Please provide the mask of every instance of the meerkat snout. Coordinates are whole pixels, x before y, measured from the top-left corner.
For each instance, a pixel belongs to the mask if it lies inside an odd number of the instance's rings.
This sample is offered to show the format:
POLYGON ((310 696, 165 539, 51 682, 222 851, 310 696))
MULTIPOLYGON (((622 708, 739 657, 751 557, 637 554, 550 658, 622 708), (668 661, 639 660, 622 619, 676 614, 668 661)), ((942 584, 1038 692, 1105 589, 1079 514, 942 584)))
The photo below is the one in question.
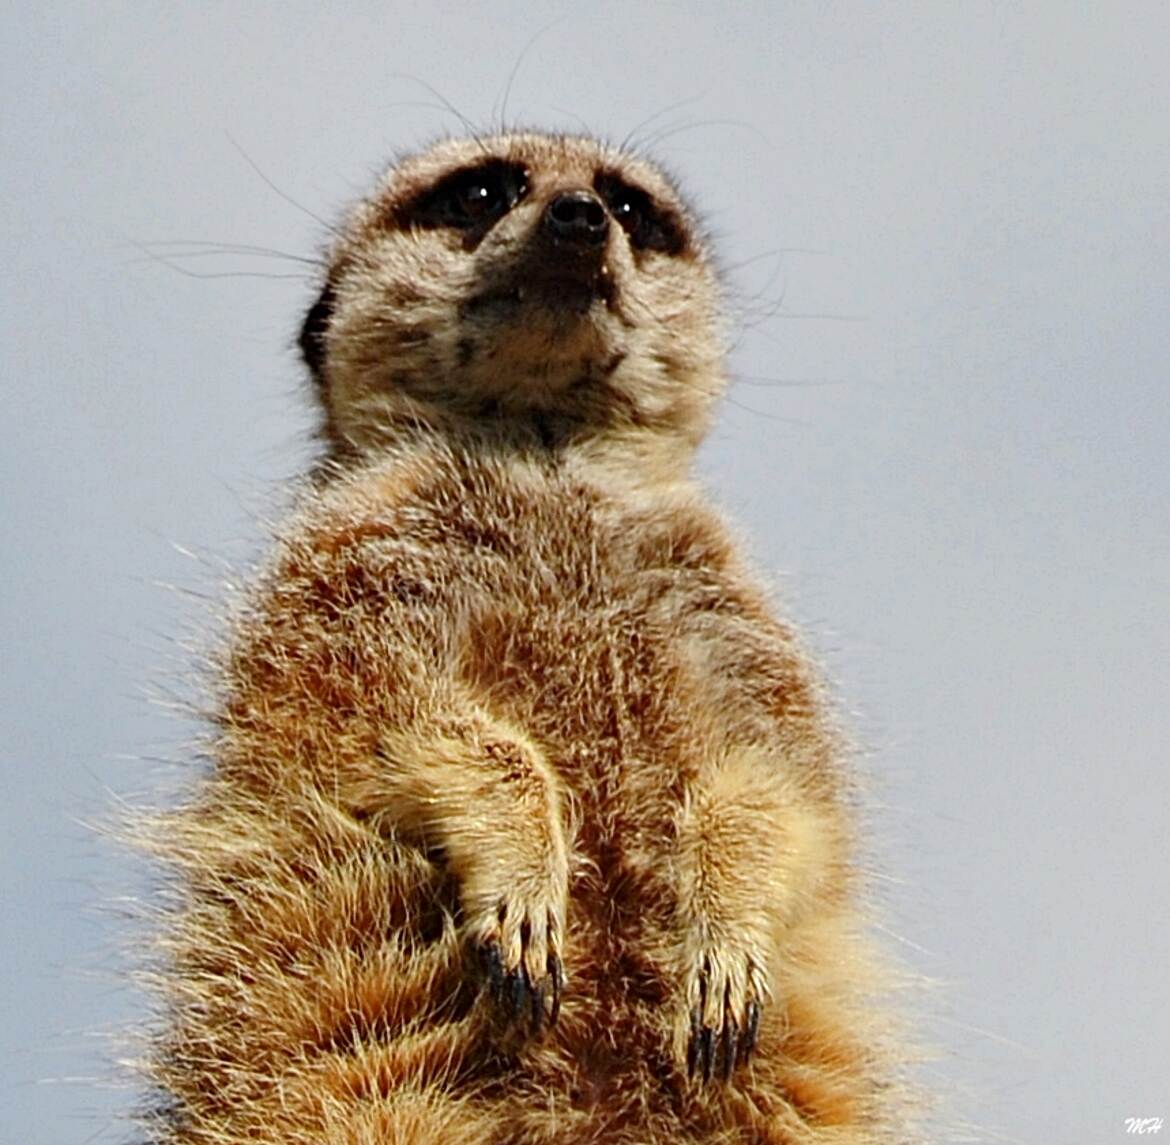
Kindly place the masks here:
POLYGON ((602 201, 590 190, 564 192, 556 196, 546 208, 543 219, 546 230, 552 235, 555 241, 577 248, 598 248, 604 244, 609 234, 609 216, 602 201))
POLYGON ((586 188, 552 189, 533 205, 538 213, 535 219, 528 219, 514 246, 483 251, 484 288, 469 299, 464 309, 464 317, 478 317, 482 309, 488 322, 497 322, 502 330, 518 324, 543 324, 551 329, 553 346, 545 356, 554 356, 557 348, 581 341, 581 332, 572 329, 579 322, 597 323, 601 312, 592 313, 594 307, 614 308, 617 303, 616 260, 608 209, 596 193, 586 188))

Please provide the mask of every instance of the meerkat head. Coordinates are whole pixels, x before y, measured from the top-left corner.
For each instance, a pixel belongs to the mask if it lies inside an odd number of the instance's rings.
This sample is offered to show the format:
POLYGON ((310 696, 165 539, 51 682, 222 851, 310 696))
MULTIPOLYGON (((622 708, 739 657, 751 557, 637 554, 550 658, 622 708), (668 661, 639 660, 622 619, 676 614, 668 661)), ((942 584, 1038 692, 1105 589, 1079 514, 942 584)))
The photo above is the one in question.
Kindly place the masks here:
POLYGON ((348 219, 331 254, 324 289, 305 320, 299 343, 324 401, 327 437, 336 457, 364 456, 420 426, 491 435, 548 449, 626 450, 669 472, 683 466, 700 437, 723 377, 715 279, 692 217, 668 181, 648 163, 589 138, 512 133, 491 138, 446 141, 397 165, 348 219))

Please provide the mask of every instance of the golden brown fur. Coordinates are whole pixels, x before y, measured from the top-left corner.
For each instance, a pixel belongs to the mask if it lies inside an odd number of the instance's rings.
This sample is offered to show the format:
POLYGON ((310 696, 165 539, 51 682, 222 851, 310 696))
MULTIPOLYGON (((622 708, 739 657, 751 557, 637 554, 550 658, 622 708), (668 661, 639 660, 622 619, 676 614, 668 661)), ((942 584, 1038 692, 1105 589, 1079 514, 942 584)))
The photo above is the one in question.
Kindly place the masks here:
POLYGON ((189 805, 155 822, 152 844, 180 870, 184 895, 166 936, 168 1026, 149 1067, 167 1102, 153 1140, 186 1145, 309 1145, 700 1142, 835 1145, 904 1141, 896 1076, 855 898, 849 791, 839 745, 807 657, 739 560, 725 528, 687 479, 688 463, 722 379, 715 282, 691 218, 667 182, 651 167, 588 140, 524 135, 443 144, 400 165, 346 225, 302 341, 323 395, 331 454, 237 618, 221 667, 212 772, 189 805), (474 180, 436 203, 427 195, 455 170, 504 161, 510 208, 471 227, 462 216, 490 198, 474 180))

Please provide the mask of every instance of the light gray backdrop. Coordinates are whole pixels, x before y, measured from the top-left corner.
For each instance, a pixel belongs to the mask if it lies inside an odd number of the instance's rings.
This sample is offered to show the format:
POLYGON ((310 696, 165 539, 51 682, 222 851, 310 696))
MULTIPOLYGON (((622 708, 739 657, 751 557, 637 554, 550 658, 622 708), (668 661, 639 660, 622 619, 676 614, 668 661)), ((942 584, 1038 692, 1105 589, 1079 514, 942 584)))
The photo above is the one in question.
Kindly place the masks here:
POLYGON ((183 656, 171 641, 199 609, 158 582, 215 591, 214 558, 256 556, 265 507, 311 454, 309 395, 291 347, 313 276, 298 262, 195 245, 242 244, 312 255, 333 218, 393 152, 460 126, 426 84, 480 125, 490 120, 518 57, 508 119, 622 135, 637 125, 706 212, 728 272, 737 382, 702 459, 703 472, 826 659, 875 779, 873 848, 892 946, 936 984, 928 1033, 943 1054, 925 1076, 949 1092, 960 1138, 1045 1144, 1118 1141, 1127 1117, 1170 1115, 1167 816, 1170 353, 1170 16, 1164 3, 555 4, 498 0, 490 4, 5 4, 0 54, 3 452, 3 983, 0 1140, 15 1145, 116 1142, 132 1093, 102 1087, 106 1033, 144 1009, 115 975, 121 927, 103 911, 147 882, 77 822, 102 815, 115 796, 148 797, 168 780, 150 759, 179 756, 189 728, 145 702, 183 656), (175 269, 144 258, 137 244, 171 243, 175 269))

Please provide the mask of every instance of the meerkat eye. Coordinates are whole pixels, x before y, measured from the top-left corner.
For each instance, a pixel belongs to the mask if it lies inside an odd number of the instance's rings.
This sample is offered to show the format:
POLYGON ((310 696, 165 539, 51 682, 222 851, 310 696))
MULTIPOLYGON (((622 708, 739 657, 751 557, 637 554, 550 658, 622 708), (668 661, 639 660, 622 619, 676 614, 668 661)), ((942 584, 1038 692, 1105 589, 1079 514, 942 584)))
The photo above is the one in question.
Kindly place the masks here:
POLYGON ((504 191, 498 180, 477 178, 460 186, 453 194, 451 202, 452 211, 462 215, 474 221, 478 221, 499 211, 504 202, 504 191))
POLYGON ((413 220, 425 226, 444 226, 470 230, 490 225, 509 211, 527 192, 527 174, 522 167, 502 162, 493 162, 457 172, 443 180, 423 197, 411 213, 413 220))
POLYGON ((627 233, 634 247, 674 254, 681 252, 685 245, 684 233, 681 224, 673 212, 659 208, 648 193, 611 175, 601 173, 595 181, 595 188, 602 197, 612 215, 627 233))
POLYGON ((637 234, 643 222, 642 213, 633 195, 619 190, 610 197, 610 208, 616 219, 630 234, 637 234))

